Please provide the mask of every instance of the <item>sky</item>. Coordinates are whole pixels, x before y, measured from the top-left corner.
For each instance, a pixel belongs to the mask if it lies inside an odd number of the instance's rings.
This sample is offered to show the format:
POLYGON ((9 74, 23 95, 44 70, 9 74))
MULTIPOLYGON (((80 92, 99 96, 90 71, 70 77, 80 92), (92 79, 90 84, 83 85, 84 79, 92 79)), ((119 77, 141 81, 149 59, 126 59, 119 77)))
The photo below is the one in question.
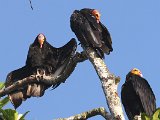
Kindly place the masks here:
MULTIPOLYGON (((0 7, 0 52, 1 56, 0 61, 0 81, 4 82, 8 73, 25 65, 25 63, 29 47, 39 33, 44 33, 47 39, 47 41, 55 47, 60 47, 67 43, 72 38, 76 38, 76 37, 70 28, 70 16, 75 9, 90 8, 94 8, 100 11, 101 15, 101 21, 108 29, 111 35, 113 44, 113 51, 109 56, 105 55, 105 62, 111 72, 121 77, 121 80, 118 88, 118 92, 120 96, 121 85, 125 82, 125 76, 131 69, 136 67, 140 69, 145 79, 147 79, 156 97, 157 107, 160 107, 160 91, 159 87, 160 63, 160 57, 159 53, 160 49, 160 18, 159 14, 160 8, 160 1, 158 0, 151 1, 141 0, 136 0, 132 1, 124 0, 119 1, 113 0, 72 0, 32 0, 33 10, 30 7, 29 0, 16 0, 12 1, 8 0, 1 0, 0 7)), ((100 81, 91 63, 88 61, 78 64, 75 70, 69 78, 55 90, 48 89, 43 97, 37 98, 31 98, 24 102, 22 104, 17 110, 19 113, 23 113, 27 111, 31 111, 26 117, 27 120, 50 120, 67 117, 95 108, 103 106, 108 110, 108 109, 100 81)), ((90 120, 105 120, 100 115, 95 117, 88 119, 90 120)), ((77 51, 82 51, 81 46, 78 46, 77 51)), ((14 107, 10 104, 5 107, 8 108, 12 108, 14 107)))

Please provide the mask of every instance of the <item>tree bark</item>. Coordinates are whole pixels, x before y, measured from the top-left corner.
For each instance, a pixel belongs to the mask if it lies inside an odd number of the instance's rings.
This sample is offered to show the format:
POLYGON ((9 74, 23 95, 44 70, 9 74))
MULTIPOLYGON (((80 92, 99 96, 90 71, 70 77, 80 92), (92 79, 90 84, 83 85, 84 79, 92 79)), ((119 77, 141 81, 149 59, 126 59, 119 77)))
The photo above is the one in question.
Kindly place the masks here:
POLYGON ((88 47, 89 48, 83 48, 85 51, 88 58, 94 67, 99 77, 102 84, 103 92, 104 92, 107 103, 112 116, 115 118, 113 119, 124 120, 125 120, 123 113, 121 102, 119 97, 118 94, 117 90, 119 81, 120 81, 120 78, 116 78, 115 75, 110 73, 109 70, 103 60, 103 59, 100 58, 93 49, 88 47))
POLYGON ((89 111, 83 112, 83 113, 68 117, 69 118, 64 118, 54 119, 57 120, 85 120, 92 117, 97 115, 101 115, 103 117, 107 120, 111 120, 111 117, 108 113, 104 107, 99 107, 101 108, 96 108, 89 111))

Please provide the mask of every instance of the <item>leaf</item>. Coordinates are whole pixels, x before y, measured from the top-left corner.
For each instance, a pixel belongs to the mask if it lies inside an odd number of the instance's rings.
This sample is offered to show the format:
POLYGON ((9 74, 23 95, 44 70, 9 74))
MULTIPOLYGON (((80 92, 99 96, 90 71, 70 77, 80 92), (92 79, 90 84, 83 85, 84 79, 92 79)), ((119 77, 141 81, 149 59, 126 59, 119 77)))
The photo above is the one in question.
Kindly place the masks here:
POLYGON ((31 111, 28 111, 26 112, 21 116, 19 120, 25 120, 24 117, 31 111))
POLYGON ((152 117, 152 120, 160 120, 160 108, 158 108, 155 112, 152 117))
POLYGON ((2 110, 1 108, 0 112, 1 111, 5 120, 18 120, 18 112, 16 110, 8 109, 2 110))
POLYGON ((8 120, 9 118, 7 115, 6 111, 5 111, 1 109, 0 110, 0 114, 1 112, 4 120, 8 120))
POLYGON ((141 115, 141 119, 144 120, 151 120, 151 119, 146 113, 142 113, 141 115))
POLYGON ((5 85, 3 82, 0 82, 0 89, 2 89, 5 85))
POLYGON ((5 97, 4 99, 0 100, 0 109, 4 106, 9 102, 9 97, 5 97))
POLYGON ((10 109, 6 109, 4 110, 0 109, 0 111, 2 114, 4 120, 26 120, 24 118, 28 113, 29 111, 26 112, 22 115, 20 116, 20 114, 18 115, 18 112, 15 110, 10 109), (19 119, 19 116, 21 117, 19 119))

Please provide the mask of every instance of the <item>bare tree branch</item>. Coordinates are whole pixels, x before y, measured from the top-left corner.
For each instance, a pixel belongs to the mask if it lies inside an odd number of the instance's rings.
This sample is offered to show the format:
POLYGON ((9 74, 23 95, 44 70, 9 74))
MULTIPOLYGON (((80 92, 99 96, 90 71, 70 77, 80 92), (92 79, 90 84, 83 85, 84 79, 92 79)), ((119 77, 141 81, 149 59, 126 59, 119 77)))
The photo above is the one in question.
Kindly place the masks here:
POLYGON ((116 119, 121 120, 125 120, 123 113, 122 108, 121 102, 117 92, 118 82, 119 84, 120 79, 116 78, 115 75, 111 74, 108 69, 106 65, 103 60, 103 59, 100 58, 92 48, 83 48, 86 52, 86 54, 88 57, 90 61, 93 65, 101 81, 103 90, 105 95, 108 106, 112 116, 116 119))
POLYGON ((15 90, 17 90, 17 88, 20 88, 27 85, 27 84, 31 84, 32 83, 37 82, 36 77, 35 75, 31 76, 30 76, 21 80, 18 81, 11 85, 6 88, 0 90, 0 97, 2 97, 6 95, 15 90))
POLYGON ((70 62, 67 66, 71 66, 70 67, 66 67, 64 71, 58 76, 54 77, 54 74, 49 76, 45 75, 46 74, 40 75, 41 74, 37 75, 32 75, 21 80, 19 80, 6 88, 0 90, 0 97, 2 97, 18 89, 21 89, 23 87, 29 85, 27 84, 37 83, 39 82, 44 83, 48 85, 52 85, 54 86, 58 83, 65 82, 65 81, 73 71, 75 68, 77 64, 77 63, 82 62, 87 59, 84 52, 79 53, 77 52, 70 62))
POLYGON ((97 108, 84 112, 83 113, 68 117, 69 118, 64 118, 54 119, 57 120, 85 120, 92 117, 97 115, 101 115, 103 117, 107 120, 111 120, 111 114, 110 116, 104 107, 99 107, 101 108, 97 108))

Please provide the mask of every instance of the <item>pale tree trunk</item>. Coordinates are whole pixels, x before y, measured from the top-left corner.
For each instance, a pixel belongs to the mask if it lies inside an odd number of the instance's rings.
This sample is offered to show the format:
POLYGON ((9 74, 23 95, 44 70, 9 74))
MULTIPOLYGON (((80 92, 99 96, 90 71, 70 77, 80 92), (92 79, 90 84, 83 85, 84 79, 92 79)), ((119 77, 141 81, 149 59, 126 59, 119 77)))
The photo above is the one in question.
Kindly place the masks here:
POLYGON ((121 102, 119 97, 118 94, 117 90, 119 81, 120 81, 120 78, 116 78, 115 75, 111 74, 108 69, 105 63, 96 53, 92 48, 87 48, 85 49, 84 47, 84 49, 86 52, 86 54, 90 61, 94 67, 99 77, 102 84, 103 92, 104 92, 107 103, 112 116, 113 116, 114 119, 125 120, 123 113, 121 102))
MULTIPOLYGON (((99 77, 102 84, 102 88, 104 92, 107 103, 111 114, 109 115, 105 110, 105 115, 106 113, 107 117, 105 117, 101 114, 100 109, 98 113, 96 114, 92 114, 92 116, 89 114, 93 112, 86 112, 76 115, 66 118, 61 118, 56 120, 85 120, 90 117, 88 117, 88 116, 92 117, 96 115, 101 115, 107 120, 125 120, 124 116, 120 99, 118 95, 117 88, 118 88, 118 84, 120 80, 120 78, 115 76, 114 74, 110 73, 106 65, 103 60, 103 59, 100 58, 92 48, 83 48, 86 54, 86 55, 90 61, 93 65, 99 77)), ((94 109, 90 111, 95 111, 95 109, 94 109)))

